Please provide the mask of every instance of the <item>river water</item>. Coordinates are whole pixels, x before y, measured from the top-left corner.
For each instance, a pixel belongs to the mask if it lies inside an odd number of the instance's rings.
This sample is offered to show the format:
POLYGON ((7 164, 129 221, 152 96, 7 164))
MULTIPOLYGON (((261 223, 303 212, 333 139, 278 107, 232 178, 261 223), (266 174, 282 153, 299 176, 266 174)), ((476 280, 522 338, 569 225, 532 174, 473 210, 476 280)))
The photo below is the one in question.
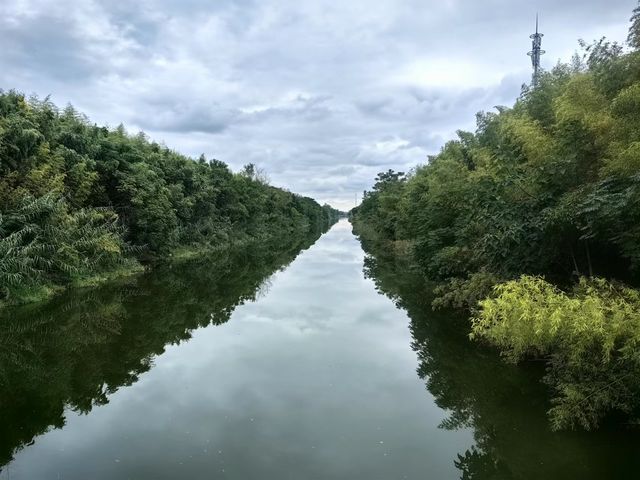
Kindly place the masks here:
POLYGON ((18 310, 5 322, 1 336, 0 453, 1 479, 324 479, 633 478, 640 469, 638 436, 620 431, 554 434, 546 426, 544 389, 538 381, 539 369, 505 366, 494 354, 467 342, 461 320, 434 313, 401 266, 367 256, 345 219, 316 241, 279 254, 256 254, 169 268, 93 291, 68 294, 47 306, 18 310))

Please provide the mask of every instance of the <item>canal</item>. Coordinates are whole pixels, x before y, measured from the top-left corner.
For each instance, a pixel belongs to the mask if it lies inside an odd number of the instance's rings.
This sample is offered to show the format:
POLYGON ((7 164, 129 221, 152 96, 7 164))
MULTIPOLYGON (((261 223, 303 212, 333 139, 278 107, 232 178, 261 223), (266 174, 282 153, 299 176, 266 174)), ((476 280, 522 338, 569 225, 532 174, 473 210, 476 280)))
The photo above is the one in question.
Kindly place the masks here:
POLYGON ((173 266, 93 290, 67 293, 48 305, 15 310, 2 326, 0 359, 1 379, 0 479, 26 480, 53 479, 284 479, 631 478, 640 470, 638 436, 618 431, 591 433, 551 433, 546 422, 544 386, 539 383, 539 368, 506 366, 493 352, 468 343, 462 319, 432 311, 424 296, 401 266, 366 255, 345 219, 323 236, 283 252, 257 252, 173 266))

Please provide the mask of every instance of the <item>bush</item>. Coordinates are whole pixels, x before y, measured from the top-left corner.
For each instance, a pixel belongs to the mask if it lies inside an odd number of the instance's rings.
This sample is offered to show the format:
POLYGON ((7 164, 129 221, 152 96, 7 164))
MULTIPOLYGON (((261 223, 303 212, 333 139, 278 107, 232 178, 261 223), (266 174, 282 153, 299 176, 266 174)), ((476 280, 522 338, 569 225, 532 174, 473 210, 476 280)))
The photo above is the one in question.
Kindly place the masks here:
POLYGON ((582 279, 570 295, 539 277, 523 276, 519 279, 495 286, 495 297, 480 302, 481 310, 472 320, 472 338, 485 341, 497 347, 509 361, 517 362, 527 358, 543 358, 547 360, 549 368, 546 378, 554 393, 553 406, 549 412, 554 429, 581 427, 588 429, 597 426, 603 416, 612 411, 621 411, 632 415, 640 405, 640 295, 638 291, 600 279, 582 279))

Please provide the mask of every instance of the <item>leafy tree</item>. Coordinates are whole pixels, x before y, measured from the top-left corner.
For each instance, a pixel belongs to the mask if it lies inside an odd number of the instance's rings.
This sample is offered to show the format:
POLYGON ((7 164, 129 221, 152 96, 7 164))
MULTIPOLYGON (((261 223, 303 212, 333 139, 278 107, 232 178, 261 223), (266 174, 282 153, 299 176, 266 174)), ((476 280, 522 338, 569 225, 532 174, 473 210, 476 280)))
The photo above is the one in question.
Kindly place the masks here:
POLYGON ((627 39, 627 43, 636 50, 640 50, 640 1, 639 6, 634 9, 632 15, 631 20, 631 25, 627 39))

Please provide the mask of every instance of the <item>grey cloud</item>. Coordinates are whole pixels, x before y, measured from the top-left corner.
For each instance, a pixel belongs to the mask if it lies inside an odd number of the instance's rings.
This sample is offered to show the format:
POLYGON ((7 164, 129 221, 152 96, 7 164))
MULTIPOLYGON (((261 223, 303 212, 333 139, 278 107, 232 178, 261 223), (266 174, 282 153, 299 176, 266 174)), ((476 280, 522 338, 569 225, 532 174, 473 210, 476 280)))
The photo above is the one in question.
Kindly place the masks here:
POLYGON ((151 96, 147 100, 146 104, 147 108, 143 111, 137 112, 132 121, 142 129, 146 131, 156 131, 182 133, 191 133, 196 132, 210 134, 217 134, 225 130, 243 115, 239 110, 226 108, 215 102, 207 103, 203 101, 199 102, 184 102, 168 98, 159 98, 151 96))
POLYGON ((348 176, 354 173, 356 169, 355 166, 351 165, 342 165, 332 168, 330 168, 327 172, 328 175, 333 176, 335 175, 340 176, 348 176))
POLYGON ((215 106, 194 108, 178 106, 174 109, 170 109, 143 117, 138 118, 137 122, 147 130, 167 131, 167 130, 181 133, 198 132, 215 134, 223 131, 240 115, 236 112, 231 110, 224 110, 215 106))
MULTIPOLYGON (((74 30, 71 23, 67 19, 55 18, 34 18, 17 24, 8 22, 6 18, 0 18, 0 42, 2 49, 0 56, 4 65, 11 65, 12 69, 24 71, 34 74, 44 70, 53 79, 67 81, 79 77, 88 77, 97 72, 98 67, 82 47, 82 39, 74 30)), ((10 73, 5 70, 4 74, 10 73)))
POLYGON ((390 97, 385 97, 383 98, 369 98, 357 100, 355 104, 361 114, 366 115, 372 114, 377 115, 383 114, 386 107, 390 105, 394 100, 390 97))

